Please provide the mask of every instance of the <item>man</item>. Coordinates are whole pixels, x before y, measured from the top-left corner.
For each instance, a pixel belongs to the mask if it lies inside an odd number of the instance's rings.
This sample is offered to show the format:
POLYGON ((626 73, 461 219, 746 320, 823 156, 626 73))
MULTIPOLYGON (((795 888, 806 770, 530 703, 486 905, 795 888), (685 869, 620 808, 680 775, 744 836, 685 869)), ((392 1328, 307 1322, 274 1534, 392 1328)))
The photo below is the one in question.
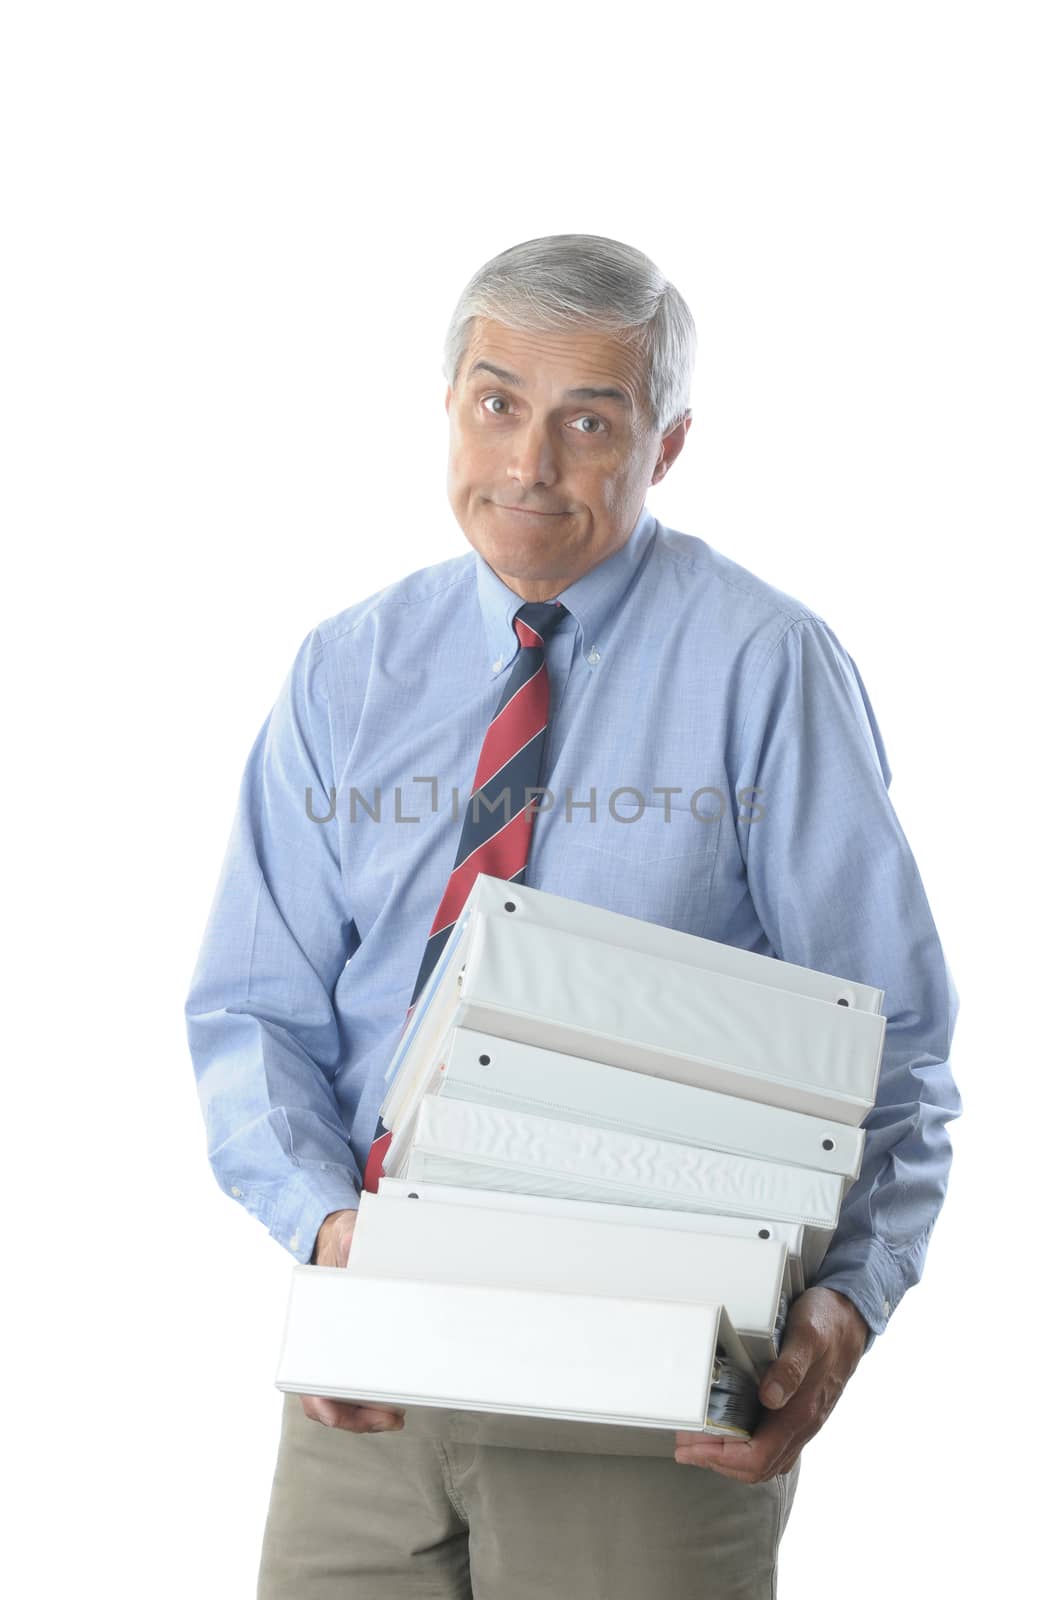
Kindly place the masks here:
POLYGON ((432 964, 459 865, 478 844, 470 790, 491 765, 485 736, 531 669, 547 671, 541 723, 514 741, 513 761, 534 748, 541 802, 517 813, 525 841, 500 875, 501 821, 486 824, 485 871, 885 989, 888 1025, 878 1101, 867 1121, 866 1156, 817 1281, 792 1304, 781 1354, 760 1384, 765 1413, 751 1443, 678 1434, 674 1459, 494 1448, 419 1436, 397 1410, 287 1395, 259 1581, 259 1598, 300 1595, 634 1598, 660 1592, 749 1600, 774 1593, 777 1550, 796 1486, 799 1456, 922 1266, 952 1159, 945 1123, 961 1110, 948 1060, 957 1002, 916 866, 887 795, 891 770, 857 667, 821 617, 698 539, 662 526, 644 504, 686 443, 695 330, 686 304, 644 254, 609 239, 576 235, 526 241, 484 265, 461 294, 446 341, 450 506, 473 552, 419 571, 343 611, 308 634, 247 763, 237 818, 188 1004, 189 1031, 215 1175, 299 1262, 344 1265, 376 1134, 385 1073, 415 988, 432 964))

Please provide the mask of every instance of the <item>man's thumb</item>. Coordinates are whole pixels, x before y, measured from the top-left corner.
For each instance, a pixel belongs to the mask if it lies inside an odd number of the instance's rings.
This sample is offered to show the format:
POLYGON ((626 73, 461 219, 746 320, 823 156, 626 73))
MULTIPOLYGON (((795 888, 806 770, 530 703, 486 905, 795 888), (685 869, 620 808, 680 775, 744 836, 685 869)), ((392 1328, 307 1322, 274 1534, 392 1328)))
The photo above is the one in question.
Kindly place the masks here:
POLYGON ((796 1336, 786 1338, 780 1356, 767 1368, 759 1388, 759 1396, 763 1404, 773 1409, 778 1409, 787 1403, 803 1381, 811 1361, 812 1351, 807 1342, 796 1336))

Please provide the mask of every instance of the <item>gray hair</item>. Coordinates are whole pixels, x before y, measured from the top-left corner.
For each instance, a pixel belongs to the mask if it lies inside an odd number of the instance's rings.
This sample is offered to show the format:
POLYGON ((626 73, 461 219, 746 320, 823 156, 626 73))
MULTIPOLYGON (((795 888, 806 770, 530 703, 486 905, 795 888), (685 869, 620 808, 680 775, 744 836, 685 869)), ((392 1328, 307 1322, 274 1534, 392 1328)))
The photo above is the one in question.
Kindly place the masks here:
POLYGON ((648 256, 628 245, 600 235, 562 234, 524 241, 498 254, 479 269, 462 290, 445 336, 443 372, 449 384, 455 387, 475 316, 482 316, 522 330, 559 331, 581 328, 611 333, 638 350, 643 358, 644 396, 655 431, 664 434, 687 414, 696 349, 696 329, 687 303, 648 256))

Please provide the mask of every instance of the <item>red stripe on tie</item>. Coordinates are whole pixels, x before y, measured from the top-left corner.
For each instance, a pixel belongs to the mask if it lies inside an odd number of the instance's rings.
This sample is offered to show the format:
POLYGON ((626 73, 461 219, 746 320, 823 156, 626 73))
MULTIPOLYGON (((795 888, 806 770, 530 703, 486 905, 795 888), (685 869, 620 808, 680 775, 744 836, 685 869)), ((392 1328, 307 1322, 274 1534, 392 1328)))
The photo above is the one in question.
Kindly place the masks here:
POLYGON ((429 933, 429 939, 441 929, 455 922, 479 873, 509 880, 527 862, 533 814, 526 805, 491 837, 473 850, 452 872, 429 933))
POLYGON ((519 617, 514 617, 515 627, 522 647, 543 647, 543 640, 541 635, 533 628, 519 617))
POLYGON ((548 684, 544 664, 509 700, 490 725, 484 739, 473 782, 473 790, 478 789, 497 772, 546 725, 548 714, 548 684))
POLYGON ((500 766, 489 772, 477 775, 476 788, 485 788, 500 771, 504 768, 508 761, 514 759, 521 751, 544 731, 546 725, 544 721, 543 727, 530 734, 524 745, 520 746, 507 761, 503 761, 500 766))
POLYGON ((393 1135, 389 1131, 373 1141, 367 1156, 363 1177, 362 1188, 363 1192, 377 1193, 379 1180, 383 1173, 383 1164, 393 1135))

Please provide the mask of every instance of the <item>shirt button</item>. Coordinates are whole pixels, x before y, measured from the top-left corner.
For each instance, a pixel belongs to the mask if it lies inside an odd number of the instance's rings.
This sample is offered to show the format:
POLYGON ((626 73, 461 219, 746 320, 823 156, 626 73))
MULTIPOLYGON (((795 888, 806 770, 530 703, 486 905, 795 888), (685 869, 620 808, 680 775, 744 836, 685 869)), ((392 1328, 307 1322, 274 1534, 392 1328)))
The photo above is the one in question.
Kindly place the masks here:
POLYGON ((595 645, 591 649, 587 654, 586 659, 589 664, 596 665, 601 659, 600 653, 595 645))
POLYGON ((298 1247, 298 1236, 296 1233, 289 1241, 289 1248, 295 1251, 298 1247))
POLYGON ((888 1299, 884 1299, 882 1303, 882 1311, 884 1316, 889 1316, 891 1309, 891 1304, 888 1299))
POLYGON ((239 1187, 233 1185, 231 1188, 231 1194, 234 1196, 239 1197, 242 1192, 239 1187))
POLYGON ((492 670, 496 673, 502 669, 503 663, 501 659, 497 659, 492 665, 492 670))

